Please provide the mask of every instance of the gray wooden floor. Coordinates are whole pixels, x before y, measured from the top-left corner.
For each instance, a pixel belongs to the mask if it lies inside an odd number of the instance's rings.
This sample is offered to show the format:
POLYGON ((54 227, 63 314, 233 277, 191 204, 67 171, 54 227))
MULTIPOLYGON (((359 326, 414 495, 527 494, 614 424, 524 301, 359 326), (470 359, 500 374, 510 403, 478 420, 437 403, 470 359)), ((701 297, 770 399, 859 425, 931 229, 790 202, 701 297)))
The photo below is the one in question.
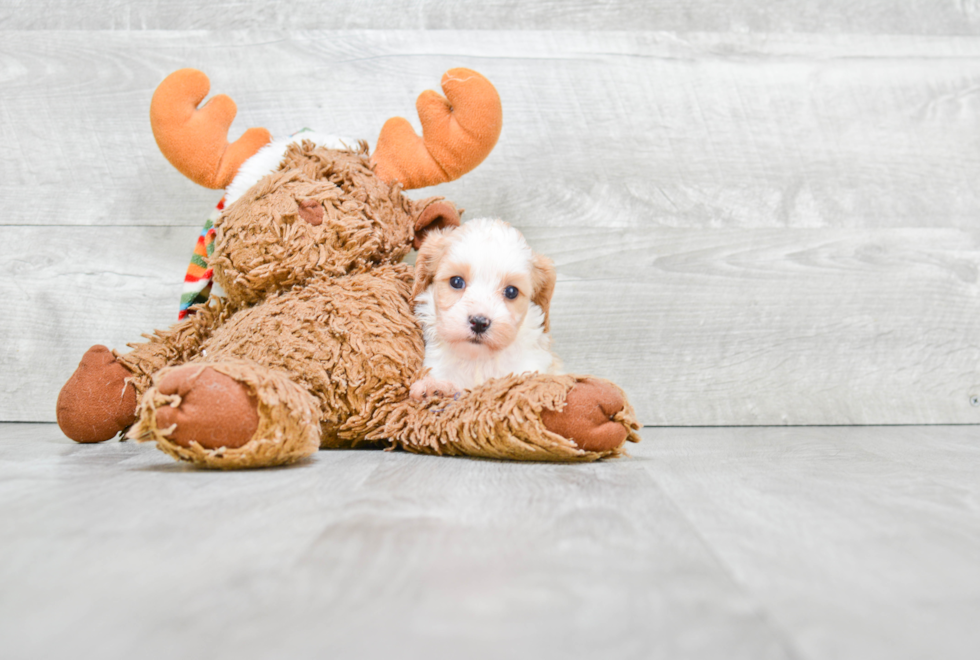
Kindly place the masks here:
POLYGON ((502 658, 977 658, 980 649, 980 427, 644 428, 644 440, 627 459, 582 466, 501 463, 378 452, 324 452, 293 468, 244 473, 203 472, 179 465, 149 445, 112 442, 97 446, 74 446, 51 424, 4 424, 0 426, 0 642, 4 659, 65 657, 82 658, 502 658))

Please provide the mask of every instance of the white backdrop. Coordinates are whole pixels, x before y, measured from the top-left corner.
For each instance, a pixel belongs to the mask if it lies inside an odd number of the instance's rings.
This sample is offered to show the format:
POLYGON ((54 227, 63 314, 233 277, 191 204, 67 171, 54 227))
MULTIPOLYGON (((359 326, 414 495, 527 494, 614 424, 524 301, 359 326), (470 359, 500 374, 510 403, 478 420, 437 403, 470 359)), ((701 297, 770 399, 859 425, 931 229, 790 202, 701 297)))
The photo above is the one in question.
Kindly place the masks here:
POLYGON ((395 2, 363 8, 360 3, 116 3, 4 1, 0 26, 0 421, 53 421, 56 394, 89 344, 118 347, 174 320, 182 277, 200 226, 220 194, 199 188, 174 171, 156 149, 147 119, 151 91, 171 70, 193 65, 210 75, 213 93, 228 93, 240 106, 231 137, 256 124, 282 136, 305 126, 373 141, 387 116, 414 116, 414 98, 454 65, 475 68, 495 82, 504 103, 504 127, 498 147, 483 165, 460 181, 417 193, 446 195, 473 216, 498 215, 523 228, 532 246, 554 258, 560 275, 552 314, 556 347, 570 370, 613 378, 626 388, 645 423, 657 425, 824 424, 980 422, 980 230, 980 12, 974 2, 738 2, 395 2))

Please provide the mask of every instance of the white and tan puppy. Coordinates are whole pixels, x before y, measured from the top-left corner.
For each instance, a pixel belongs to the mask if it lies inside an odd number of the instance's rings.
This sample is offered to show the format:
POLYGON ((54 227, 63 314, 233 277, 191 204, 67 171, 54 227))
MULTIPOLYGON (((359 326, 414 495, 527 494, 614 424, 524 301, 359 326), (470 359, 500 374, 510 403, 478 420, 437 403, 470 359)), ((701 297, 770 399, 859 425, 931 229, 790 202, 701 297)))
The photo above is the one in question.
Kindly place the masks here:
POLYGON ((436 230, 428 233, 417 255, 414 290, 415 312, 424 329, 427 376, 411 385, 411 397, 417 399, 435 395, 450 395, 476 386, 489 379, 522 372, 558 373, 562 365, 550 349, 549 308, 556 278, 552 260, 532 252, 521 233, 504 221, 486 218, 472 220, 459 227, 436 230))

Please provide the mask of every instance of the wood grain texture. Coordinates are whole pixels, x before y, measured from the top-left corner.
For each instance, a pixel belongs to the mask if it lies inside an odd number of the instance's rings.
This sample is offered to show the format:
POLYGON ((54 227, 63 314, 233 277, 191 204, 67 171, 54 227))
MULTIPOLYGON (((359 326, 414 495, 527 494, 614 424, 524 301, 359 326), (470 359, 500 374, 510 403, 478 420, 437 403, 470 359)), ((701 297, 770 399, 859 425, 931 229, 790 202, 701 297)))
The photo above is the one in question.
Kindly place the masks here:
MULTIPOLYGON (((556 260, 559 279, 552 307, 552 330, 556 348, 569 371, 613 378, 629 392, 643 423, 657 425, 944 423, 980 423, 980 407, 970 404, 980 391, 980 282, 980 233, 957 230, 761 230, 523 228, 532 247, 556 260)), ((0 296, 7 310, 0 318, 0 336, 14 338, 0 345, 0 361, 5 377, 0 389, 0 420, 53 420, 56 395, 87 347, 98 342, 119 348, 156 327, 166 327, 175 318, 180 282, 198 227, 179 228, 65 227, 44 237, 46 252, 24 251, 24 246, 38 242, 38 227, 0 227, 0 296)))
POLYGON ((149 446, 110 442, 95 448, 72 446, 52 427, 2 427, 0 449, 0 631, 8 659, 58 655, 75 648, 79 657, 214 658, 305 657, 398 658, 464 657, 468 658, 615 657, 687 657, 792 658, 779 632, 735 584, 639 464, 623 461, 570 470, 560 466, 433 458, 381 452, 323 452, 295 468, 220 474, 188 470, 149 446))
POLYGON ((0 296, 4 299, 0 323, 0 372, 4 376, 0 385, 0 420, 53 421, 58 392, 89 346, 97 344, 123 349, 128 342, 139 341, 141 334, 175 322, 183 278, 200 227, 146 228, 59 228, 3 227, 0 233, 0 296))
POLYGON ((552 324, 558 350, 570 371, 607 375, 621 382, 635 399, 642 423, 659 425, 948 423, 980 421, 980 408, 970 402, 980 395, 979 234, 952 230, 836 231, 824 230, 623 230, 615 231, 542 229, 526 232, 532 245, 555 258, 561 278, 556 291, 552 324))
POLYGON ((258 2, 244 0, 204 3, 181 0, 142 0, 136 3, 119 0, 7 0, 0 12, 0 29, 169 30, 287 29, 469 29, 492 30, 517 29, 555 29, 759 32, 964 35, 980 33, 980 9, 974 0, 903 0, 889 3, 878 0, 647 0, 641 2, 619 0, 484 0, 478 3, 453 0, 397 0, 371 4, 354 0, 313 0, 258 2))
POLYGON ((188 64, 208 71, 215 91, 231 93, 241 112, 232 135, 248 126, 264 125, 280 136, 305 125, 371 140, 386 116, 411 113, 414 98, 450 66, 472 66, 495 80, 504 101, 506 123, 499 147, 476 172, 438 189, 475 217, 496 214, 525 229, 536 248, 560 260, 554 338, 570 370, 612 377, 627 388, 648 425, 978 422, 980 409, 969 400, 980 394, 976 218, 980 212, 980 38, 906 35, 500 31, 257 31, 211 32, 6 30, 0 43, 0 223, 2 283, 0 420, 51 420, 56 393, 89 344, 120 345, 171 321, 179 284, 197 229, 219 196, 185 181, 158 153, 146 121, 150 93, 166 73, 188 64))
POLYGON ((279 136, 306 126, 373 141, 387 116, 411 115, 416 94, 436 85, 443 70, 462 65, 479 69, 500 88, 505 116, 500 144, 484 164, 462 180, 435 189, 477 215, 496 214, 536 226, 877 228, 882 227, 974 227, 980 208, 980 94, 980 38, 966 37, 550 32, 241 31, 228 33, 170 32, 7 31, 0 45, 0 196, 6 204, 0 223, 20 225, 184 225, 196 223, 214 204, 214 195, 182 179, 158 152, 146 121, 151 92, 167 73, 184 66, 200 67, 212 77, 213 91, 231 94, 240 106, 233 137, 249 126, 263 125, 279 136))
POLYGON ((980 653, 980 573, 976 559, 980 553, 980 427, 939 428, 677 429, 650 431, 637 452, 652 459, 643 465, 744 588, 761 599, 773 625, 783 631, 803 658, 971 658, 980 653))
POLYGON ((296 467, 240 473, 203 472, 176 464, 151 446, 112 442, 94 446, 73 445, 52 425, 1 425, 0 431, 0 630, 5 660, 36 658, 297 658, 682 658, 896 660, 931 657, 972 660, 980 647, 976 621, 980 613, 977 427, 730 429, 645 429, 630 458, 589 465, 519 464, 378 452, 324 451, 296 467))

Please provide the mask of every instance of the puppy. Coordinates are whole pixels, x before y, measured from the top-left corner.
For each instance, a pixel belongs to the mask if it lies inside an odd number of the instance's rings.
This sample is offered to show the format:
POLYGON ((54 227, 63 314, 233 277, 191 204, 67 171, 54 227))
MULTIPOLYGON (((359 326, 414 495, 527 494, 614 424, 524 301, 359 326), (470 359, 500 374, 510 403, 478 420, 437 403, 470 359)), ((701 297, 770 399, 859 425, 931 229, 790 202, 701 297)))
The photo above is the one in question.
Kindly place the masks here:
POLYGON ((424 330, 426 376, 412 385, 409 395, 416 400, 435 395, 451 396, 458 391, 473 388, 489 379, 522 372, 558 373, 562 365, 550 349, 549 308, 556 280, 555 270, 551 260, 532 251, 519 231, 500 219, 474 219, 458 227, 435 230, 428 234, 417 255, 414 288, 415 310, 424 330))

